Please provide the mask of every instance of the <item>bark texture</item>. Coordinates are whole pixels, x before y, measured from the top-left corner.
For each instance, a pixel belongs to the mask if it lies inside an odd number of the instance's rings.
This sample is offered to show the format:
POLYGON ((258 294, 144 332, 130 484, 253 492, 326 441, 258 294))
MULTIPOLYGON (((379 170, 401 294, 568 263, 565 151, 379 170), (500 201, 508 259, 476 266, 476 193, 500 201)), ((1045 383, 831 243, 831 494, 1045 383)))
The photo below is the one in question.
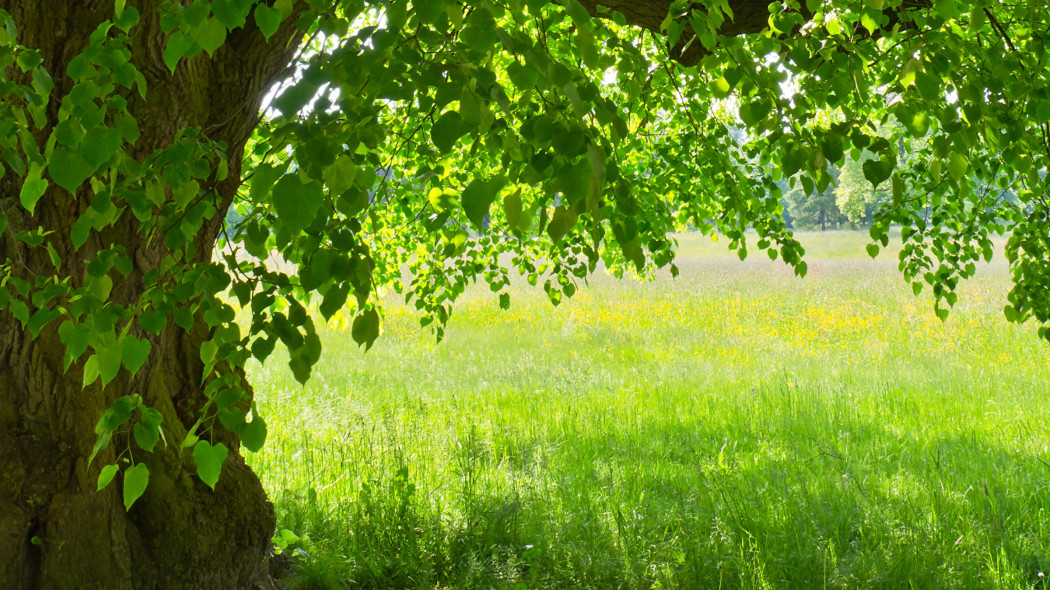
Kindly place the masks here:
MULTIPOLYGON (((187 332, 172 323, 158 336, 148 335, 153 350, 144 367, 132 379, 125 370, 103 389, 98 383, 82 390, 82 365, 63 371, 64 350, 54 321, 34 340, 6 310, 0 313, 0 587, 7 589, 220 589, 273 586, 264 568, 275 517, 261 485, 235 449, 229 454, 214 492, 199 480, 187 451, 176 448, 202 406, 200 343, 210 336, 203 321, 187 332), (100 467, 115 460, 115 450, 127 443, 116 439, 88 466, 96 421, 114 398, 137 393, 164 415, 163 427, 170 444, 135 456, 150 467, 150 485, 129 513, 124 510, 119 479, 102 492, 95 492, 100 467)), ((287 66, 295 47, 294 15, 268 43, 253 25, 230 33, 226 44, 211 59, 203 54, 181 65, 173 77, 162 60, 165 37, 159 26, 158 0, 130 0, 144 18, 133 31, 133 61, 149 82, 146 102, 129 92, 129 111, 136 117, 143 136, 128 151, 138 159, 171 144, 177 130, 200 125, 211 139, 228 143, 229 178, 218 186, 220 213, 195 236, 198 260, 209 261, 224 213, 239 187, 241 153, 256 121, 262 95, 287 66)), ((144 241, 130 212, 77 250, 70 242, 70 227, 88 206, 90 189, 85 186, 75 196, 53 185, 31 216, 18 205, 20 181, 11 173, 0 179, 0 203, 11 227, 0 238, 0 260, 13 260, 17 275, 27 278, 55 273, 42 248, 30 249, 12 238, 20 229, 43 227, 53 231, 52 240, 74 285, 82 285, 88 260, 99 250, 122 244, 132 256, 136 268, 126 277, 115 272, 111 301, 132 306, 144 289, 143 276, 167 254, 162 243, 144 241)), ((40 51, 55 82, 48 122, 56 124, 60 98, 69 92, 73 82, 64 76, 69 61, 83 50, 96 26, 113 16, 114 0, 0 0, 0 8, 12 14, 19 30, 19 44, 40 51)), ((220 434, 231 450, 240 447, 233 435, 220 434)), ((51 129, 38 133, 41 146, 51 129)))

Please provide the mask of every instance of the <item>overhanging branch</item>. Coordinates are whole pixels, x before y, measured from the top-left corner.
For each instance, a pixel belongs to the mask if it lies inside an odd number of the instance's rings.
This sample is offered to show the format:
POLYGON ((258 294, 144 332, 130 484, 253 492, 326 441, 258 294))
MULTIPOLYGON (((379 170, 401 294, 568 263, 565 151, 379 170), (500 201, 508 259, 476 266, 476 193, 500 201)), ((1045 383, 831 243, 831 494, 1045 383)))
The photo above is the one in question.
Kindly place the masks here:
MULTIPOLYGON (((661 26, 664 22, 672 4, 672 0, 579 0, 592 16, 607 18, 614 12, 622 13, 628 24, 649 30, 662 35, 666 33, 661 26)), ((769 27, 769 0, 728 0, 728 5, 733 15, 732 19, 727 18, 718 34, 731 37, 758 33, 769 27)), ((692 26, 687 24, 681 40, 670 50, 670 56, 685 66, 695 65, 708 53, 696 38, 692 26)), ((908 11, 930 6, 930 0, 906 0, 901 6, 882 12, 889 19, 885 27, 890 28, 900 23, 910 24, 908 20, 901 17, 908 11)), ((813 15, 803 4, 799 12, 808 21, 813 15)), ((690 9, 697 8, 704 9, 703 3, 693 2, 690 9)))

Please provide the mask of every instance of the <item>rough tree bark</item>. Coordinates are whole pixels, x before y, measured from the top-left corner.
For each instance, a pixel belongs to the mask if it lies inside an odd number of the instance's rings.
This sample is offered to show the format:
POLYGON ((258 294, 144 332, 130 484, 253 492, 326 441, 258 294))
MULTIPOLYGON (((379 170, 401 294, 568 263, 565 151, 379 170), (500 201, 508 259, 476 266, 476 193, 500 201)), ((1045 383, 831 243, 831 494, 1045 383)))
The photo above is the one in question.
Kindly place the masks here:
MULTIPOLYGON (((167 440, 178 441, 196 420, 201 401, 199 346, 208 336, 203 321, 187 332, 172 323, 158 336, 149 336, 153 353, 133 379, 125 372, 104 388, 97 384, 82 390, 82 365, 63 371, 64 346, 58 338, 56 321, 33 340, 7 311, 0 312, 0 587, 15 589, 217 589, 270 586, 265 561, 274 524, 273 511, 258 480, 235 450, 231 452, 214 493, 196 477, 192 462, 176 443, 136 457, 150 467, 150 486, 128 514, 123 507, 120 484, 95 492, 100 467, 114 460, 115 441, 88 467, 96 421, 114 398, 137 392, 162 413, 167 440)), ((228 143, 230 175, 219 187, 220 212, 196 237, 198 260, 209 261, 224 213, 238 189, 242 151, 258 116, 261 97, 293 57, 294 17, 268 43, 253 25, 230 34, 226 45, 211 58, 202 55, 180 66, 173 77, 161 60, 165 37, 160 29, 156 0, 131 0, 144 17, 133 31, 133 60, 149 82, 146 102, 129 93, 130 111, 137 119, 143 135, 130 151, 138 159, 171 144, 178 129, 200 125, 211 139, 228 143)), ((20 277, 53 274, 46 255, 11 238, 20 229, 42 227, 55 231, 54 243, 75 286, 83 283, 86 261, 112 244, 121 244, 134 256, 135 270, 126 277, 114 272, 113 302, 134 305, 143 289, 143 277, 165 254, 164 245, 145 243, 130 212, 101 235, 94 235, 78 250, 69 241, 71 225, 87 207, 86 186, 77 197, 52 186, 31 217, 18 204, 19 182, 12 173, 0 178, 0 202, 11 226, 0 239, 0 260, 12 259, 20 277)), ((56 83, 49 114, 51 126, 57 122, 59 100, 73 85, 64 75, 69 61, 84 49, 93 30, 114 12, 113 0, 0 0, 0 8, 11 13, 19 29, 19 43, 40 51, 56 83)), ((225 441, 232 450, 240 445, 227 433, 225 441)), ((38 138, 41 145, 51 130, 46 128, 38 138)))

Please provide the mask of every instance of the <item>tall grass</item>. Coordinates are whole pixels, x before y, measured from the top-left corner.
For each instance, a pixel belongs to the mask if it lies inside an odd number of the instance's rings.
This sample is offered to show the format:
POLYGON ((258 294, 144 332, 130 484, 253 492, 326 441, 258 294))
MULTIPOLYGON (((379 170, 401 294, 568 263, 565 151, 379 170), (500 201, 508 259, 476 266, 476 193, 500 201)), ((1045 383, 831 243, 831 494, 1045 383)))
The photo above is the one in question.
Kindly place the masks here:
POLYGON ((988 265, 967 285, 947 323, 935 319, 929 299, 913 297, 891 258, 872 261, 863 253, 864 236, 839 232, 805 235, 811 273, 800 281, 779 263, 752 259, 742 263, 695 236, 682 236, 681 278, 639 283, 596 277, 572 299, 553 309, 541 292, 516 287, 512 309, 503 312, 483 289, 469 295, 456 311, 443 344, 418 327, 411 311, 391 300, 383 337, 364 355, 337 321, 323 335, 327 353, 306 388, 297 385, 279 359, 250 371, 271 434, 265 450, 249 458, 270 492, 283 528, 301 538, 286 549, 298 562, 290 585, 302 588, 1034 588, 1050 564, 1050 440, 1047 434, 1050 353, 1030 326, 1009 326, 1001 314, 1007 279, 1001 262, 988 265))

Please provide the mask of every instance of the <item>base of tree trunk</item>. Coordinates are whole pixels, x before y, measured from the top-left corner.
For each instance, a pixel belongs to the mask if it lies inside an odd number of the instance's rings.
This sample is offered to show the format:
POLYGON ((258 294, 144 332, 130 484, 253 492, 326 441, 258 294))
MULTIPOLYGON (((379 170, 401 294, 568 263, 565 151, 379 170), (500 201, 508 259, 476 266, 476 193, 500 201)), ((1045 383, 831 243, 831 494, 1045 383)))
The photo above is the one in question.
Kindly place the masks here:
POLYGON ((169 352, 144 370, 142 379, 81 388, 81 369, 75 365, 67 372, 61 369, 63 348, 53 327, 31 341, 12 321, 0 325, 0 589, 25 590, 224 590, 242 588, 274 588, 266 568, 275 522, 274 512, 256 475, 244 464, 236 438, 215 426, 207 435, 221 439, 231 450, 214 491, 199 479, 188 449, 178 448, 201 403, 200 378, 189 378, 200 366, 187 357, 198 355, 200 336, 174 330, 155 340, 153 345, 169 352), (147 404, 162 410, 167 441, 147 454, 124 436, 116 436, 89 467, 87 459, 95 439, 94 426, 116 392, 142 392, 147 404), (101 491, 96 491, 99 470, 130 450, 135 461, 147 464, 151 476, 144 495, 127 511, 124 506, 122 474, 101 491))
POLYGON ((33 506, 18 507, 7 498, 0 498, 0 588, 19 590, 77 590, 92 588, 139 590, 223 589, 246 588, 271 590, 274 586, 266 568, 275 515, 256 476, 246 467, 240 457, 230 457, 214 492, 189 473, 166 470, 156 462, 151 463, 151 482, 146 494, 136 502, 130 513, 125 511, 118 485, 97 493, 94 489, 63 490, 33 506))

